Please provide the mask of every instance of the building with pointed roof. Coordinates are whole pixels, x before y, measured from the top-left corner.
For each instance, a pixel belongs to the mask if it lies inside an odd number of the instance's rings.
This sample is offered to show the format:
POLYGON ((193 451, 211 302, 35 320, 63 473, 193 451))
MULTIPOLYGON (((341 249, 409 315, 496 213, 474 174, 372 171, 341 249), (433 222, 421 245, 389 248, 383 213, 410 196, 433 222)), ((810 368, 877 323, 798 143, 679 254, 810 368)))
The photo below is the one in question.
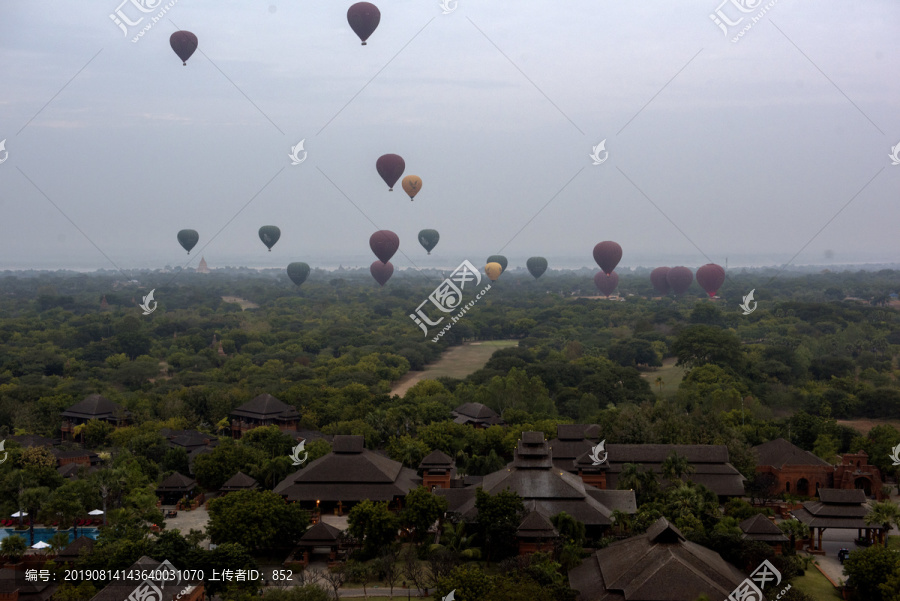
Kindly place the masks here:
POLYGON ((172 505, 177 504, 183 497, 192 498, 197 488, 197 484, 194 479, 176 472, 160 482, 156 490, 156 494, 164 505, 172 505))
POLYGON ((330 564, 338 560, 340 555, 345 555, 346 549, 342 548, 341 539, 342 530, 320 520, 304 533, 292 555, 285 563, 298 565, 303 567, 307 566, 314 555, 325 556, 330 564))
POLYGON ((275 425, 282 430, 295 430, 300 416, 295 408, 266 393, 259 395, 250 401, 233 410, 229 415, 231 419, 231 430, 233 438, 241 438, 243 433, 257 427, 275 425))
POLYGON ((788 544, 790 540, 771 519, 761 514, 757 514, 740 522, 739 526, 743 533, 742 538, 766 543, 773 547, 777 555, 782 553, 782 546, 788 544))
POLYGON ((205 262, 205 257, 201 256, 201 259, 198 265, 197 272, 206 274, 210 273, 210 268, 209 270, 206 260, 205 262))
POLYGON ((770 473, 776 478, 778 491, 806 496, 815 496, 820 488, 830 488, 833 484, 834 467, 828 462, 782 438, 779 438, 756 446, 752 449, 757 458, 757 473, 770 473))
POLYGON ((220 491, 224 496, 225 493, 246 490, 253 490, 258 488, 258 482, 253 478, 239 471, 221 486, 220 491))
MULTIPOLYGON (((140 599, 150 601, 166 601, 170 600, 185 601, 203 601, 205 594, 204 584, 201 580, 195 584, 181 579, 174 579, 144 580, 125 578, 111 580, 106 586, 90 599, 90 601, 120 601, 124 599, 140 599)), ((158 561, 143 555, 123 572, 133 574, 162 574, 175 569, 171 563, 158 561)))
POLYGON ((335 511, 339 514, 361 500, 384 501, 398 506, 407 493, 421 484, 414 470, 405 467, 400 463, 380 454, 364 448, 363 436, 334 435, 332 452, 311 462, 301 469, 289 475, 273 489, 288 501, 301 503, 304 507, 325 512, 335 511))
POLYGON ((451 414, 456 424, 471 425, 477 428, 485 428, 494 425, 505 425, 505 423, 495 411, 480 403, 465 403, 452 411, 451 414))
POLYGON ((422 460, 418 468, 418 472, 422 479, 422 485, 431 490, 438 488, 451 488, 454 482, 459 482, 456 476, 456 472, 455 461, 440 450, 434 450, 422 460))
POLYGON ((745 579, 745 575, 715 552, 698 544, 686 540, 681 531, 664 518, 660 518, 644 534, 614 543, 596 552, 568 574, 570 587, 578 591, 578 601, 646 601, 655 600, 678 601, 694 601, 703 594, 710 599, 727 599, 734 589, 745 579))
POLYGON ((821 552, 823 532, 828 529, 857 529, 857 539, 865 539, 874 543, 875 536, 880 532, 880 528, 870 526, 865 523, 865 517, 870 511, 864 491, 859 489, 843 490, 828 488, 821 488, 818 492, 819 501, 806 501, 801 509, 794 510, 794 514, 797 519, 810 527, 812 534, 811 547, 810 552, 821 552))
POLYGON ((873 497, 877 500, 883 500, 885 496, 882 491, 883 482, 880 470, 868 463, 868 455, 865 451, 861 450, 856 453, 848 453, 841 456, 841 463, 834 467, 833 482, 834 488, 847 490, 858 489, 863 490, 867 497, 873 497))
POLYGON ((62 421, 61 431, 63 439, 75 439, 75 426, 84 424, 93 419, 103 420, 116 427, 127 425, 130 423, 131 416, 130 412, 114 402, 99 394, 91 394, 81 401, 70 407, 61 413, 62 421))
POLYGON ((519 555, 545 551, 552 551, 560 535, 549 518, 536 502, 532 501, 530 505, 526 507, 526 515, 518 527, 516 533, 519 545, 519 555))
POLYGON ((637 510, 634 491, 603 490, 587 484, 571 473, 553 467, 551 450, 542 432, 523 432, 516 449, 514 461, 502 469, 485 476, 480 484, 458 489, 436 489, 434 493, 447 498, 449 511, 459 514, 466 520, 473 520, 477 517, 476 500, 476 490, 480 487, 493 496, 507 488, 518 494, 526 503, 530 503, 545 516, 552 517, 563 511, 585 524, 588 536, 597 537, 612 524, 612 514, 615 509, 631 514, 637 510))
POLYGON ((649 470, 660 476, 661 482, 665 484, 661 477, 663 463, 674 453, 686 459, 693 469, 693 473, 685 474, 682 478, 704 486, 714 492, 720 499, 745 495, 745 478, 729 461, 728 450, 725 445, 624 444, 606 444, 605 449, 608 454, 606 463, 598 466, 593 465, 589 452, 577 458, 574 465, 570 470, 581 475, 584 480, 600 487, 615 489, 621 474, 627 464, 640 464, 644 470, 649 470))

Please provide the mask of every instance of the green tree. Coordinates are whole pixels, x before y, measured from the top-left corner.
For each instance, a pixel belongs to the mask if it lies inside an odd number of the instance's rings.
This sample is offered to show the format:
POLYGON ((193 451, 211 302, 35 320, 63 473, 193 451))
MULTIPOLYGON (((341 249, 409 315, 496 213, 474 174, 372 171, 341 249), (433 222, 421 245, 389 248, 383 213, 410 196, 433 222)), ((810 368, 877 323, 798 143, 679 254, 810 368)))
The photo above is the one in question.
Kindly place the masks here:
POLYGON ((19 535, 11 535, 0 541, 0 552, 12 562, 15 563, 21 560, 24 556, 27 550, 27 544, 25 539, 19 535))
POLYGON ((888 533, 891 529, 893 525, 900 524, 900 507, 888 500, 875 503, 872 507, 871 511, 865 516, 864 520, 867 525, 875 525, 880 527, 879 539, 886 547, 888 533))
POLYGON ((524 516, 524 504, 522 499, 516 492, 506 489, 492 496, 480 487, 476 491, 477 524, 485 545, 486 557, 488 561, 502 559, 516 553, 516 531, 524 516))
POLYGON ((650 470, 642 470, 642 464, 625 463, 617 482, 617 488, 620 490, 633 490, 639 505, 651 499, 657 494, 659 487, 655 473, 650 470))
POLYGON ((882 545, 876 545, 868 548, 852 551, 844 563, 844 570, 848 577, 847 585, 855 588, 855 598, 867 601, 886 601, 880 585, 887 583, 891 577, 897 575, 900 570, 900 556, 894 551, 882 545))
POLYGON ((256 466, 261 465, 266 455, 261 451, 227 439, 221 443, 210 453, 198 455, 194 461, 194 474, 199 484, 207 490, 218 490, 225 482, 239 471, 246 473, 252 472, 256 466))
POLYGON ((683 365, 691 368, 710 363, 739 372, 743 359, 740 340, 736 334, 730 331, 707 325, 694 325, 685 328, 680 332, 672 346, 672 351, 677 359, 677 365, 683 365))
POLYGON ((104 420, 92 419, 86 423, 82 433, 86 445, 90 448, 97 448, 106 446, 110 444, 110 435, 115 428, 110 423, 104 420))
POLYGON ((374 502, 367 499, 354 506, 350 511, 348 517, 348 530, 352 536, 362 541, 363 545, 363 552, 366 557, 373 557, 378 550, 394 541, 399 527, 399 519, 389 510, 387 502, 374 502))
POLYGON ((662 476, 670 481, 673 485, 675 480, 680 480, 683 476, 691 474, 695 472, 695 468, 689 462, 686 457, 678 455, 674 450, 663 462, 661 466, 662 476))
POLYGON ((207 526, 207 533, 214 544, 235 543, 252 551, 273 548, 283 549, 292 547, 299 541, 309 522, 308 514, 298 505, 284 502, 281 496, 270 491, 249 490, 229 493, 223 497, 213 499, 209 504, 209 522, 207 526))
POLYGON ((420 544, 426 539, 430 527, 444 515, 448 507, 447 498, 433 494, 423 485, 406 494, 404 507, 400 514, 400 525, 410 530, 413 541, 420 544))
POLYGON ((490 593, 492 586, 491 580, 477 564, 465 564, 454 568, 448 577, 439 581, 435 589, 434 598, 443 598, 451 591, 455 591, 454 597, 455 601, 482 601, 490 593))
POLYGON ((405 434, 399 437, 391 437, 389 441, 387 450, 390 457, 396 461, 399 461, 407 467, 416 469, 424 458, 432 451, 423 441, 405 434))

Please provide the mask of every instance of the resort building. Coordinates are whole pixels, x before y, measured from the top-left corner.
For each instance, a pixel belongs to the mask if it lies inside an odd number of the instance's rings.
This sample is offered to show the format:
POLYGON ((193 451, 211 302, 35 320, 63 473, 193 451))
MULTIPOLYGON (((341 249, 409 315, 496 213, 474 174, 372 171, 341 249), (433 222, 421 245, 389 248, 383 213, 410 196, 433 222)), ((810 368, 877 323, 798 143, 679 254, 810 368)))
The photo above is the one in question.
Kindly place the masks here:
POLYGON ((477 428, 485 428, 494 425, 505 425, 505 423, 495 411, 480 403, 465 403, 452 411, 451 415, 454 419, 453 421, 458 424, 471 425, 477 428))
POLYGON ((356 503, 368 499, 374 501, 386 501, 394 508, 399 508, 406 494, 421 484, 416 472, 385 456, 364 448, 364 438, 360 436, 335 435, 332 452, 311 462, 301 469, 289 475, 274 488, 274 492, 280 494, 288 501, 301 503, 304 508, 341 515, 356 503))
POLYGON ((130 424, 131 413, 121 406, 98 394, 92 394, 61 413, 62 420, 61 433, 63 440, 78 440, 83 441, 83 436, 75 436, 75 428, 80 425, 85 424, 94 419, 105 421, 116 427, 123 426, 130 424))
POLYGON ((245 432, 257 427, 274 425, 283 430, 296 430, 299 414, 295 408, 281 401, 270 394, 264 393, 233 410, 229 415, 231 419, 231 431, 233 438, 239 439, 245 432))

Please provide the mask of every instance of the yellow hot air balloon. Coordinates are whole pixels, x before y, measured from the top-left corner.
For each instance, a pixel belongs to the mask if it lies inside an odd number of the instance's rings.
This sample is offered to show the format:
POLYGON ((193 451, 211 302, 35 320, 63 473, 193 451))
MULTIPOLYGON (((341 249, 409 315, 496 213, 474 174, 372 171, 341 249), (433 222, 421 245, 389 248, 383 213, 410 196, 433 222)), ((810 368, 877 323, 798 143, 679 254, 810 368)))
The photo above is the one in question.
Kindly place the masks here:
POLYGON ((415 175, 408 175, 402 179, 402 187, 409 196, 411 201, 413 200, 417 193, 421 190, 422 184, 421 178, 415 175))
POLYGON ((485 267, 485 272, 488 277, 491 281, 496 281, 500 276, 502 271, 502 267, 500 263, 494 262, 490 262, 485 267))

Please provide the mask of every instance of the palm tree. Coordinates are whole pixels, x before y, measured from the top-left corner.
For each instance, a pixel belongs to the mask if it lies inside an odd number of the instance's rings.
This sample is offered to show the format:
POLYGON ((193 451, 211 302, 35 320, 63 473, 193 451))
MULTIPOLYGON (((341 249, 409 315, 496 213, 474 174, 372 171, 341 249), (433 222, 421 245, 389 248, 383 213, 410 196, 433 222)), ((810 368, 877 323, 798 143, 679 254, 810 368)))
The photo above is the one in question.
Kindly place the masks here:
POLYGON ((679 480, 685 475, 691 474, 695 472, 695 467, 690 464, 686 457, 678 455, 676 452, 672 452, 663 462, 661 466, 663 476, 670 481, 679 480))
POLYGON ((56 553, 68 546, 69 542, 69 538, 68 533, 64 532, 57 532, 47 541, 50 544, 52 552, 56 553))
POLYGON ((638 503, 644 502, 646 498, 654 494, 658 487, 655 474, 651 470, 641 471, 642 464, 625 463, 618 479, 617 486, 618 490, 634 490, 638 503))
POLYGON ((864 518, 867 525, 875 524, 881 526, 879 537, 881 543, 886 546, 888 533, 893 525, 900 525, 900 508, 891 501, 882 501, 874 504, 871 510, 864 518))
POLYGON ((24 556, 27 549, 27 545, 24 537, 17 535, 12 535, 0 541, 0 553, 8 558, 11 562, 16 563, 24 556))

